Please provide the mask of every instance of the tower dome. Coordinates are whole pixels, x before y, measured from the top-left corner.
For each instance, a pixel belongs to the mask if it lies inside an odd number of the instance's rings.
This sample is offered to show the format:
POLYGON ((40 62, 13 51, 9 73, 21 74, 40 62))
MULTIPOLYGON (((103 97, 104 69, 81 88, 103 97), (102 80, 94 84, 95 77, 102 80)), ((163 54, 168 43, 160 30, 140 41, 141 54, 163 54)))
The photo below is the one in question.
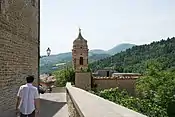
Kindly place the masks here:
POLYGON ((83 42, 87 43, 87 40, 83 38, 82 34, 81 33, 81 29, 79 27, 79 33, 77 38, 75 39, 73 43, 79 42, 77 43, 83 43, 83 42))

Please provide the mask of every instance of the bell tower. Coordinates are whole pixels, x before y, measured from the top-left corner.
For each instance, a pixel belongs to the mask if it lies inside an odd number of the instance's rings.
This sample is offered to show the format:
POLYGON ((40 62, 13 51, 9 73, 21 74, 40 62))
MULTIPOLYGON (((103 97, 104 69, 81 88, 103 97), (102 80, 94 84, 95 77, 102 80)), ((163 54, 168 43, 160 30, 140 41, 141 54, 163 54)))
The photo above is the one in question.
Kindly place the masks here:
POLYGON ((72 61, 73 67, 75 71, 80 71, 84 70, 88 68, 88 54, 89 48, 88 50, 87 40, 84 39, 81 33, 81 29, 79 27, 79 32, 78 37, 74 40, 73 44, 72 55, 72 61))

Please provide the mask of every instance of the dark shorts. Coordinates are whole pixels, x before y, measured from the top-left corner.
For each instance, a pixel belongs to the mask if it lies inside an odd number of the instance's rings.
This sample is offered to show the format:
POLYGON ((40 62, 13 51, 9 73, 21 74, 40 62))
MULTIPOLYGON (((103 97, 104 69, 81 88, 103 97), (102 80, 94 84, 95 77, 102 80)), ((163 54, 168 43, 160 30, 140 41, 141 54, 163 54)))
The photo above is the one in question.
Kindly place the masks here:
POLYGON ((35 117, 35 111, 32 112, 32 113, 28 115, 23 115, 25 114, 20 113, 20 117, 35 117))

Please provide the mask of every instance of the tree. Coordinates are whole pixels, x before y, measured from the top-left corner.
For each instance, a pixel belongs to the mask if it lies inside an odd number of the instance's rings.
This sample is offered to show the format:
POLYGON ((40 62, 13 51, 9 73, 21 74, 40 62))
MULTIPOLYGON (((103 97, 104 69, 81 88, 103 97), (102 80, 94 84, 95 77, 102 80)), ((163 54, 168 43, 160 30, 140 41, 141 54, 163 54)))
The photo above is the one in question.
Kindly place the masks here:
POLYGON ((122 72, 137 72, 144 73, 144 72, 147 68, 144 66, 147 61, 154 60, 158 62, 163 66, 162 69, 165 70, 171 69, 171 70, 175 69, 175 45, 175 37, 173 37, 173 38, 165 40, 163 40, 149 44, 142 45, 138 46, 134 46, 133 48, 127 50, 116 54, 110 57, 105 58, 97 61, 90 64, 92 71, 96 71, 98 69, 102 69, 106 67, 108 67, 115 66, 117 71, 122 72), (112 59, 112 64, 111 62, 112 59))
POLYGON ((137 95, 134 97, 131 96, 125 91, 118 90, 118 88, 108 89, 107 89, 100 91, 99 92, 98 90, 94 93, 104 98, 109 100, 138 112, 146 115, 150 117, 174 117, 175 115, 175 110, 174 112, 175 104, 175 72, 164 70, 163 69, 162 63, 160 63, 154 60, 151 60, 146 63, 147 68, 145 72, 143 77, 139 78, 136 83, 136 87, 137 95))
POLYGON ((65 86, 67 82, 71 82, 73 85, 75 81, 75 71, 71 68, 67 68, 65 69, 53 72, 53 74, 56 78, 56 85, 59 86, 65 86))

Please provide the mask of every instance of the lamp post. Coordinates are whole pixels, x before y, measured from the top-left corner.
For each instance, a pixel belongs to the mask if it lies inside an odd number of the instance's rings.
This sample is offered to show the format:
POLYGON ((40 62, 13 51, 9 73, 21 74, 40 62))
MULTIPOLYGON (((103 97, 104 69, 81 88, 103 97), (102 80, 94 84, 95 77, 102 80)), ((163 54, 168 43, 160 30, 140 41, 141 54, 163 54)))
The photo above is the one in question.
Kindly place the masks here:
POLYGON ((51 51, 49 47, 48 48, 46 51, 48 56, 50 56, 51 51))
MULTIPOLYGON (((48 56, 50 56, 51 52, 50 48, 48 47, 47 51, 46 49, 47 55, 48 56)), ((40 56, 40 58, 47 57, 45 56, 40 56)))
MULTIPOLYGON (((40 74, 39 73, 40 73, 38 69, 38 76, 39 76, 38 83, 38 90, 40 93, 39 89, 40 91, 39 87, 40 83, 40 74)), ((47 56, 50 56, 51 52, 51 49, 48 47, 46 51, 47 52, 47 56)), ((38 63, 40 64, 40 58, 47 57, 45 56, 39 56, 39 62, 38 63)), ((48 60, 46 63, 46 67, 48 67, 48 60)), ((40 54, 40 53, 39 52, 39 54, 40 54)), ((39 65, 39 66, 40 66, 41 65, 39 65)))
MULTIPOLYGON (((51 51, 49 47, 48 47, 46 51, 47 52, 47 56, 50 56, 51 51)), ((46 63, 47 65, 47 69, 48 67, 48 61, 46 63)))

